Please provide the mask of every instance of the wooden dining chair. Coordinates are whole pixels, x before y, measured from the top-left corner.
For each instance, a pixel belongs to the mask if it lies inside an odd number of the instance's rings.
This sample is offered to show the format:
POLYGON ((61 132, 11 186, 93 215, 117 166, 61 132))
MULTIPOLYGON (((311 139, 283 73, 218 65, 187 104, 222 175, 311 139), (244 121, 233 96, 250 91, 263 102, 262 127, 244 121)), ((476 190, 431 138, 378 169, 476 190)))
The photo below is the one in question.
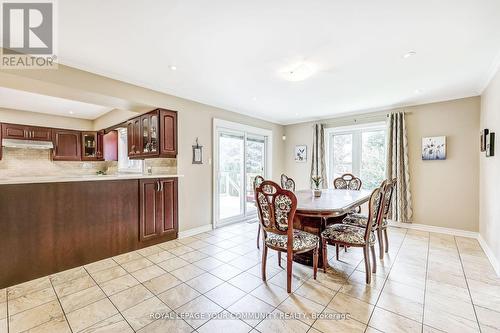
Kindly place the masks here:
POLYGON ((316 280, 317 272, 320 238, 316 235, 300 230, 293 230, 293 221, 297 205, 297 198, 293 192, 280 188, 277 184, 271 181, 264 181, 255 191, 255 198, 258 205, 260 221, 263 230, 262 279, 266 282, 266 264, 268 248, 278 251, 278 259, 281 267, 281 253, 286 251, 287 257, 287 292, 291 293, 292 273, 292 266, 294 254, 298 254, 313 251, 313 275, 316 280), (271 193, 266 187, 276 188, 275 192, 271 193))
POLYGON ((281 177, 281 186, 282 188, 290 191, 295 192, 295 183, 293 179, 291 178, 290 178, 284 174, 282 174, 281 177))
POLYGON ((347 224, 335 224, 326 228, 321 234, 323 257, 323 264, 325 273, 328 266, 327 244, 335 245, 336 249, 336 259, 339 260, 339 246, 359 247, 363 248, 366 276, 366 283, 371 284, 371 274, 376 272, 376 262, 374 246, 375 242, 375 236, 372 230, 372 225, 377 223, 382 217, 382 207, 384 198, 384 194, 381 188, 376 188, 372 193, 369 200, 369 212, 368 219, 374 223, 367 223, 367 227, 363 228, 347 224), (374 266, 370 269, 370 249, 374 266))
MULTIPOLYGON (((255 189, 260 186, 265 179, 262 176, 258 175, 254 178, 253 186, 254 192, 254 196, 255 194, 255 189)), ((259 222, 258 227, 257 244, 257 248, 260 249, 260 245, 261 226, 259 222)), ((255 205, 257 209, 258 215, 259 213, 259 211, 257 201, 255 201, 255 205)), ((260 221, 260 218, 259 219, 260 221)))
MULTIPOLYGON (((391 208, 393 191, 394 191, 396 183, 396 178, 391 180, 386 180, 382 183, 380 187, 384 194, 384 205, 382 213, 382 217, 379 222, 379 223, 372 226, 372 230, 377 233, 377 238, 379 245, 379 255, 380 259, 383 259, 384 253, 388 253, 388 249, 389 247, 387 230, 388 226, 388 221, 387 219, 391 208)), ((368 220, 368 216, 364 214, 355 214, 349 214, 345 219, 344 217, 343 223, 360 227, 365 228, 368 220)))

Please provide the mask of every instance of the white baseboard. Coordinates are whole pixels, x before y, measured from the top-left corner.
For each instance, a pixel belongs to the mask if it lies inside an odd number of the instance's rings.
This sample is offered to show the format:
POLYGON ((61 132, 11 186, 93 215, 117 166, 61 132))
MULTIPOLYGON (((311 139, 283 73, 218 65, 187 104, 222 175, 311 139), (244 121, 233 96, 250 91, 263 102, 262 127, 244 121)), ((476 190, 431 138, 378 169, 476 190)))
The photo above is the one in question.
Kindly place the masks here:
POLYGON ((447 234, 455 236, 468 237, 477 239, 480 233, 458 229, 441 227, 421 224, 409 223, 403 223, 389 220, 389 226, 425 231, 430 232, 447 234))
POLYGON ((198 234, 213 230, 212 224, 208 224, 200 227, 189 229, 184 231, 180 231, 178 237, 179 239, 184 238, 190 237, 198 234))
POLYGON ((482 248, 495 271, 498 276, 500 276, 500 261, 496 258, 494 254, 491 250, 482 236, 477 232, 473 232, 459 229, 447 228, 442 227, 419 224, 409 223, 403 223, 389 220, 389 226, 430 232, 447 234, 450 235, 464 237, 473 238, 477 240, 482 248))
POLYGON ((478 238, 477 239, 482 248, 489 260, 495 271, 498 277, 499 275, 500 277, 500 262, 495 256, 492 250, 491 250, 486 242, 483 237, 479 234, 478 238))

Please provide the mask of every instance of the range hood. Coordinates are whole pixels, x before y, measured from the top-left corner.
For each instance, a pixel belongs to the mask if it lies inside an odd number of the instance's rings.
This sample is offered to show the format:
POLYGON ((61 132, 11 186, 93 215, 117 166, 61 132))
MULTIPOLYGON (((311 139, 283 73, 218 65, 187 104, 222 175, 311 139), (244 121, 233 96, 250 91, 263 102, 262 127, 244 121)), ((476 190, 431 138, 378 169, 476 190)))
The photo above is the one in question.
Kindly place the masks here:
POLYGON ((4 147, 15 148, 36 149, 51 149, 54 147, 52 142, 50 141, 39 141, 29 140, 9 139, 3 139, 2 142, 2 146, 4 147))

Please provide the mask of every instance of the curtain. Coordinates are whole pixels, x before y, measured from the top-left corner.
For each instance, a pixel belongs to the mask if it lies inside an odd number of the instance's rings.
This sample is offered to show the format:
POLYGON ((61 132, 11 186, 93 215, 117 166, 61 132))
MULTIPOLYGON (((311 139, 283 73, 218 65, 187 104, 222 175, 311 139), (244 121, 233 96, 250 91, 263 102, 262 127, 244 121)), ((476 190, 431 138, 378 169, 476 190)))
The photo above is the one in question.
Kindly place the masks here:
POLYGON ((386 168, 387 178, 391 179, 396 178, 397 180, 395 190, 393 194, 390 214, 392 220, 405 223, 411 223, 412 213, 412 209, 410 185, 408 146, 405 118, 404 112, 396 112, 388 115, 387 146, 387 157, 386 168))
MULTIPOLYGON (((312 160, 310 177, 316 176, 320 176, 323 180, 321 187, 326 189, 328 186, 328 182, 326 178, 325 150, 324 135, 324 124, 315 124, 313 134, 312 160)), ((311 180, 311 188, 315 188, 313 183, 311 180)))

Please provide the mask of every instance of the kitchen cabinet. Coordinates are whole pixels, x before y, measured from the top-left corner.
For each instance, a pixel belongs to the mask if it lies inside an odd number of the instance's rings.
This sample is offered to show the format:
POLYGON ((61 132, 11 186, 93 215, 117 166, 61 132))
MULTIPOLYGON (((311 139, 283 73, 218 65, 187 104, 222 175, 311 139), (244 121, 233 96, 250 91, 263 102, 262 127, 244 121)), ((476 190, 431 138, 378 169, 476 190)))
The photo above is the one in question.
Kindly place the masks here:
POLYGON ((164 179, 148 179, 140 180, 139 184, 140 188, 140 213, 139 236, 139 241, 144 242, 156 239, 172 239, 172 237, 177 237, 177 178, 166 178, 164 179))
POLYGON ((81 150, 82 155, 81 160, 90 161, 103 161, 103 137, 104 133, 101 131, 97 132, 82 132, 81 136, 82 146, 82 152, 81 150))
POLYGON ((52 141, 52 129, 50 128, 30 126, 14 124, 2 124, 2 134, 3 138, 8 139, 35 140, 33 141, 52 141))
POLYGON ((174 158, 177 154, 177 112, 161 109, 157 109, 141 116, 129 120, 127 124, 128 130, 128 138, 129 142, 128 146, 129 158, 140 158, 169 157, 174 158))
POLYGON ((54 129, 53 132, 54 133, 53 140, 54 145, 53 154, 53 160, 58 161, 80 161, 82 156, 81 151, 82 147, 81 144, 81 140, 82 136, 80 131, 66 130, 58 129, 54 129))
POLYGON ((1 126, 2 126, 0 123, 0 161, 2 158, 2 147, 3 147, 1 143, 2 141, 2 133, 1 126))

